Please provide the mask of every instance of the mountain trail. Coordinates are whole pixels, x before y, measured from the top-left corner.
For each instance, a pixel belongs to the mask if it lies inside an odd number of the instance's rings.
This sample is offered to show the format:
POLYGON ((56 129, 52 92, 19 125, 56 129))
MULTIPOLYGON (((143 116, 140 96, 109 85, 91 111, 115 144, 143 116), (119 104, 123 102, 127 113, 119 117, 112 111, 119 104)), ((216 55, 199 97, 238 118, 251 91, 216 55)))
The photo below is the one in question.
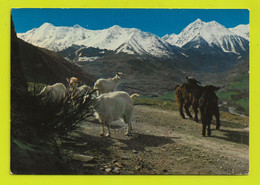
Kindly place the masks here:
POLYGON ((175 175, 179 174, 194 175, 198 174, 211 175, 229 175, 248 174, 249 170, 249 143, 248 122, 243 119, 234 119, 225 118, 222 122, 221 130, 215 130, 215 125, 212 123, 212 137, 201 137, 201 124, 189 119, 182 119, 176 111, 163 110, 146 106, 137 105, 135 108, 133 120, 133 132, 131 136, 124 136, 126 125, 121 121, 114 122, 111 126, 111 138, 99 136, 101 127, 99 123, 93 119, 87 122, 82 123, 80 127, 62 139, 60 147, 63 158, 73 166, 76 174, 168 174, 175 175), (87 163, 74 160, 73 155, 86 155, 86 158, 94 158, 91 163, 87 163))

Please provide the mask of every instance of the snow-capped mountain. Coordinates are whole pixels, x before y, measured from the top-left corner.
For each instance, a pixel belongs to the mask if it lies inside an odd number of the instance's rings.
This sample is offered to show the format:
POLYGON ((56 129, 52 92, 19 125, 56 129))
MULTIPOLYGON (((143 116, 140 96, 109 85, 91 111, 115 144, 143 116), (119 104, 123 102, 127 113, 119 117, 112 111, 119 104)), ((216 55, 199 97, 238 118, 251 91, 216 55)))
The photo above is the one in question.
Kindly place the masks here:
MULTIPOLYGON (((144 32, 135 28, 123 28, 119 26, 113 26, 109 28, 101 30, 92 30, 86 29, 78 25, 71 27, 58 27, 46 22, 38 28, 35 28, 25 33, 18 34, 18 37, 25 41, 34 45, 58 52, 64 57, 76 63, 81 63, 99 61, 108 55, 112 58, 117 58, 119 53, 122 53, 125 58, 130 54, 134 57, 150 62, 153 57, 159 62, 168 62, 172 65, 177 65, 181 68, 186 68, 194 69, 204 71, 213 71, 211 72, 221 71, 233 68, 239 62, 247 58, 249 53, 249 41, 244 38, 233 31, 214 21, 208 22, 204 22, 198 19, 190 24, 179 34, 166 35, 162 38, 148 32, 144 32)), ((243 30, 240 26, 234 30, 243 30)))
POLYGON ((142 55, 146 54, 159 57, 166 57, 173 54, 173 47, 169 43, 153 34, 146 32, 142 32, 141 30, 134 28, 122 28, 118 26, 114 26, 107 29, 99 30, 92 30, 86 29, 78 25, 71 27, 57 27, 49 23, 45 23, 38 28, 35 28, 25 33, 19 33, 18 37, 36 46, 46 48, 55 51, 60 51, 65 49, 69 47, 74 44, 75 45, 98 48, 103 49, 113 50, 117 52, 124 52, 130 54, 135 54, 142 55))
POLYGON ((239 25, 233 28, 229 28, 229 30, 237 35, 238 35, 248 40, 249 40, 249 24, 245 25, 241 24, 242 25, 239 25))
POLYGON ((180 47, 187 48, 191 48, 191 45, 193 48, 197 48, 201 47, 201 42, 205 44, 207 43, 209 47, 214 48, 219 48, 224 52, 230 52, 238 54, 241 54, 241 52, 247 52, 248 50, 248 41, 242 37, 235 34, 228 29, 223 26, 215 21, 207 22, 203 22, 202 20, 198 19, 196 21, 188 25, 181 33, 177 35, 173 34, 165 37, 162 37, 168 42, 173 45, 176 45, 180 47), (193 42, 190 45, 189 42, 193 42), (194 41, 198 41, 197 43, 194 41))
POLYGON ((166 35, 162 37, 162 39, 167 40, 169 39, 170 40, 177 35, 173 33, 174 34, 168 35, 170 34, 166 34, 166 35))

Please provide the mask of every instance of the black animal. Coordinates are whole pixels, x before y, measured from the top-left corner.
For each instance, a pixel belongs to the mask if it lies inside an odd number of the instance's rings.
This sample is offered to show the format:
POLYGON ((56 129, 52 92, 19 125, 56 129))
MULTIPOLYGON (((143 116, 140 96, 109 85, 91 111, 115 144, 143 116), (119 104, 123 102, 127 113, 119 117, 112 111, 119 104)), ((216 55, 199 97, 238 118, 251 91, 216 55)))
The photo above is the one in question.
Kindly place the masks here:
POLYGON ((187 83, 184 83, 180 85, 176 85, 174 89, 176 90, 176 100, 178 104, 178 108, 181 116, 182 116, 183 119, 185 119, 185 116, 183 112, 183 105, 184 107, 186 112, 189 117, 192 118, 192 116, 189 110, 189 106, 190 108, 191 104, 195 115, 194 119, 197 123, 198 121, 198 115, 199 99, 202 93, 202 86, 198 85, 201 84, 201 83, 195 79, 194 79, 190 77, 186 77, 187 81, 187 83))
POLYGON ((216 129, 220 129, 220 121, 219 117, 220 117, 218 105, 218 98, 215 92, 220 89, 220 87, 216 87, 212 85, 206 85, 206 86, 202 88, 202 93, 200 98, 199 99, 199 105, 200 115, 202 123, 202 135, 205 136, 206 134, 206 126, 207 128, 207 136, 210 136, 211 134, 210 123, 211 125, 212 116, 215 115, 217 124, 216 125, 216 129))

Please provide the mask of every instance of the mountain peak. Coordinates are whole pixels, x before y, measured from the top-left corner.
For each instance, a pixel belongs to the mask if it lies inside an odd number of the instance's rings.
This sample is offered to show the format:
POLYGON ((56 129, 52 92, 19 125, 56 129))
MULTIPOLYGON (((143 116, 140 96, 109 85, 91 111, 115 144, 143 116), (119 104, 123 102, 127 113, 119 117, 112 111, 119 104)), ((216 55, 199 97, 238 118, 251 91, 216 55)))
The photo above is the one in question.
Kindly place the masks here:
POLYGON ((241 24, 233 28, 229 28, 229 30, 237 35, 242 37, 248 40, 249 40, 249 24, 241 24))
POLYGON ((199 18, 197 19, 196 19, 195 23, 203 23, 203 21, 199 18))
POLYGON ((218 47, 224 51, 225 52, 230 52, 237 53, 241 52, 239 48, 243 48, 241 50, 245 51, 247 47, 245 42, 238 38, 236 34, 232 33, 230 29, 228 29, 224 26, 215 21, 208 22, 204 22, 200 20, 202 19, 197 19, 197 20, 188 25, 181 33, 177 35, 172 37, 168 37, 166 41, 173 45, 176 45, 180 47, 187 46, 191 46, 191 44, 186 45, 188 44, 186 43, 192 42, 192 46, 196 46, 202 43, 203 43, 207 42, 209 47, 218 47))
POLYGON ((115 25, 110 28, 123 28, 119 26, 119 25, 115 25))
POLYGON ((111 27, 110 26, 109 30, 119 30, 124 29, 118 25, 115 25, 111 27))
POLYGON ((162 39, 167 40, 170 36, 171 35, 167 34, 163 36, 162 39))
POLYGON ((210 26, 215 26, 222 27, 226 29, 228 28, 226 28, 222 25, 214 20, 215 21, 211 21, 207 23, 206 24, 210 26))
POLYGON ((83 27, 78 24, 76 24, 72 27, 75 28, 81 28, 83 27))
POLYGON ((54 27, 54 25, 50 23, 46 23, 48 22, 45 23, 40 26, 40 28, 53 27, 54 27))
POLYGON ((189 26, 194 26, 192 25, 201 26, 205 24, 205 22, 204 22, 199 18, 197 19, 195 19, 197 20, 193 22, 188 25, 189 26))

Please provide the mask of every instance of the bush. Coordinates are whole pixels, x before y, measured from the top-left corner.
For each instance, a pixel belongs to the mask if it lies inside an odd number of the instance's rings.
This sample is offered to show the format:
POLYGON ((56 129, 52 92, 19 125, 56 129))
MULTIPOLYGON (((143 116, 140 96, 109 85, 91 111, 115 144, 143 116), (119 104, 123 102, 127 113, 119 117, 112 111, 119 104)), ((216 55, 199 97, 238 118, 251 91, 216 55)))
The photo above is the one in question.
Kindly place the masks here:
POLYGON ((63 134, 76 128, 77 124, 84 120, 90 116, 93 115, 93 111, 92 107, 95 105, 95 101, 92 95, 94 91, 90 91, 85 95, 71 99, 71 93, 69 92, 66 94, 66 98, 60 102, 53 102, 51 98, 44 98, 46 95, 44 97, 36 94, 32 94, 32 101, 28 103, 32 112, 31 116, 31 120, 30 122, 32 126, 37 128, 38 131, 42 134, 63 134))

